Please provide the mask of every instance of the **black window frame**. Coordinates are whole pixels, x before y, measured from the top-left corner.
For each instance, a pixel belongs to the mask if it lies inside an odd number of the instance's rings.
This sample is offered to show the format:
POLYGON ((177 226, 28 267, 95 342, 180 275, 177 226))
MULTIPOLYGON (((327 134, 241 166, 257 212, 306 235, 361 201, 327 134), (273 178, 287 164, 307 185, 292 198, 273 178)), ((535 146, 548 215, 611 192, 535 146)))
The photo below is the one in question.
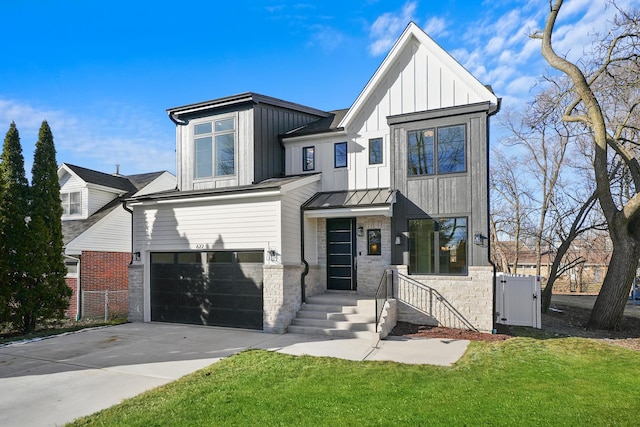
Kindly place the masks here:
POLYGON ((409 178, 442 175, 446 175, 460 173, 466 173, 468 170, 468 132, 466 123, 455 124, 440 126, 434 126, 410 130, 407 131, 407 174, 409 178), (462 152, 463 156, 462 162, 456 163, 462 167, 455 170, 444 171, 443 153, 445 153, 444 147, 444 142, 440 142, 442 132, 456 128, 462 128, 463 136, 462 142, 463 148, 462 152), (412 149, 411 140, 419 140, 411 135, 420 135, 421 138, 428 138, 431 140, 426 143, 422 140, 423 145, 412 149), (417 158, 412 162, 412 153, 418 151, 417 158))
POLYGON ((367 229, 367 255, 376 256, 382 256, 382 242, 381 229, 377 228, 378 229, 367 229), (377 248, 372 246, 377 244, 377 248))
POLYGON ((302 148, 302 170, 306 172, 307 171, 314 171, 315 169, 315 146, 307 146, 302 148), (307 157, 307 155, 310 151, 312 159, 311 162, 311 167, 308 166, 307 157))
POLYGON ((412 218, 408 219, 407 230, 409 230, 409 275, 415 275, 459 276, 464 276, 468 275, 469 269, 469 218, 466 216, 449 216, 437 218, 429 217, 412 218), (433 224, 431 239, 431 271, 420 269, 420 271, 416 271, 418 262, 414 260, 418 255, 414 251, 417 243, 412 231, 412 221, 431 221, 433 224), (459 244, 454 254, 451 248, 446 246, 442 235, 443 231, 441 225, 444 221, 459 220, 464 220, 464 239, 458 242, 465 242, 461 249, 459 244), (450 265, 456 263, 461 267, 460 271, 455 272, 447 271, 443 267, 443 262, 448 255, 450 265), (461 255, 457 253, 460 250, 461 255))
POLYGON ((347 168, 348 164, 348 146, 347 142, 337 142, 339 143, 334 143, 334 168, 338 169, 339 168, 347 168), (338 147, 341 147, 344 146, 344 161, 342 165, 342 161, 339 165, 338 163, 338 147))
POLYGON ((369 153, 369 165, 378 165, 384 163, 384 142, 382 136, 377 138, 373 138, 369 139, 368 147, 369 153), (375 142, 379 143, 379 158, 372 159, 372 155, 374 151, 371 144, 375 142))

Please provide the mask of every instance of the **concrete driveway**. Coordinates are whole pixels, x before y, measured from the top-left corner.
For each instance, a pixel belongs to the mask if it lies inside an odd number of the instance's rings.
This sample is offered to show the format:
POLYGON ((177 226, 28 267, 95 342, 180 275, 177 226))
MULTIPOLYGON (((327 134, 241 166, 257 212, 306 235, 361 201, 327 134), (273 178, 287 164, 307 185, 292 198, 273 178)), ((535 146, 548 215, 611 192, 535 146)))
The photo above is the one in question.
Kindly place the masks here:
POLYGON ((95 412, 207 366, 223 358, 247 349, 264 349, 297 355, 327 356, 355 360, 389 360, 406 363, 449 365, 458 360, 466 349, 469 341, 392 339, 376 342, 359 339, 333 339, 295 334, 278 335, 233 329, 159 323, 132 323, 79 332, 26 343, 17 343, 0 347, 0 426, 42 426, 59 425, 95 412))

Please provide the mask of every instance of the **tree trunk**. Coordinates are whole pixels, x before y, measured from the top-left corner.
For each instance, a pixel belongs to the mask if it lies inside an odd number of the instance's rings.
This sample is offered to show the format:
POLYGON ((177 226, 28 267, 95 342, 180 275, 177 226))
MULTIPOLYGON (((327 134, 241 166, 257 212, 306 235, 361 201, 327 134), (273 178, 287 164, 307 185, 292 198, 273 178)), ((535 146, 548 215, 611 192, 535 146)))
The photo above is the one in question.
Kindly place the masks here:
POLYGON ((596 329, 619 330, 622 325, 624 310, 638 266, 640 258, 640 244, 629 236, 625 236, 613 246, 612 257, 603 284, 592 311, 587 325, 587 329, 596 329))

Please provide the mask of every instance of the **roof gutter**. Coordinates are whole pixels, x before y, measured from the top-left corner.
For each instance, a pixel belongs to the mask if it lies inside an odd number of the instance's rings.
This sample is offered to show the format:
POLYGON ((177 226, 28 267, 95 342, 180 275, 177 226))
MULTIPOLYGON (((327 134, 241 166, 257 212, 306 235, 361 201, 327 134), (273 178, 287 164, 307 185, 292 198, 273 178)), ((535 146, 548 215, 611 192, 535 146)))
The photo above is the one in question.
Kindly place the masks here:
POLYGON ((183 126, 188 124, 188 121, 181 119, 173 112, 169 110, 168 115, 171 121, 175 124, 179 126, 183 126))

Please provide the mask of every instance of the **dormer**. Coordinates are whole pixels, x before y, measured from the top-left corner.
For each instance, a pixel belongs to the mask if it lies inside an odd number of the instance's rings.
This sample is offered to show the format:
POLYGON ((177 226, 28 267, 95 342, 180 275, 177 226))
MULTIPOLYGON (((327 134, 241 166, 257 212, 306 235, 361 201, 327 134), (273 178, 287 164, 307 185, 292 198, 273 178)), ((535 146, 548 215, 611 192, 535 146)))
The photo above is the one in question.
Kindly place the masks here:
POLYGON ((245 93, 228 97, 167 109, 169 116, 176 126, 177 177, 179 190, 184 191, 248 185, 284 175, 284 151, 280 142, 279 135, 293 129, 327 116, 328 113, 301 105, 253 93, 245 93))
POLYGON ((58 177, 60 185, 60 196, 63 209, 62 220, 81 220, 86 219, 113 200, 125 194, 136 191, 135 186, 125 177, 117 175, 112 175, 64 163, 58 168, 58 177))

